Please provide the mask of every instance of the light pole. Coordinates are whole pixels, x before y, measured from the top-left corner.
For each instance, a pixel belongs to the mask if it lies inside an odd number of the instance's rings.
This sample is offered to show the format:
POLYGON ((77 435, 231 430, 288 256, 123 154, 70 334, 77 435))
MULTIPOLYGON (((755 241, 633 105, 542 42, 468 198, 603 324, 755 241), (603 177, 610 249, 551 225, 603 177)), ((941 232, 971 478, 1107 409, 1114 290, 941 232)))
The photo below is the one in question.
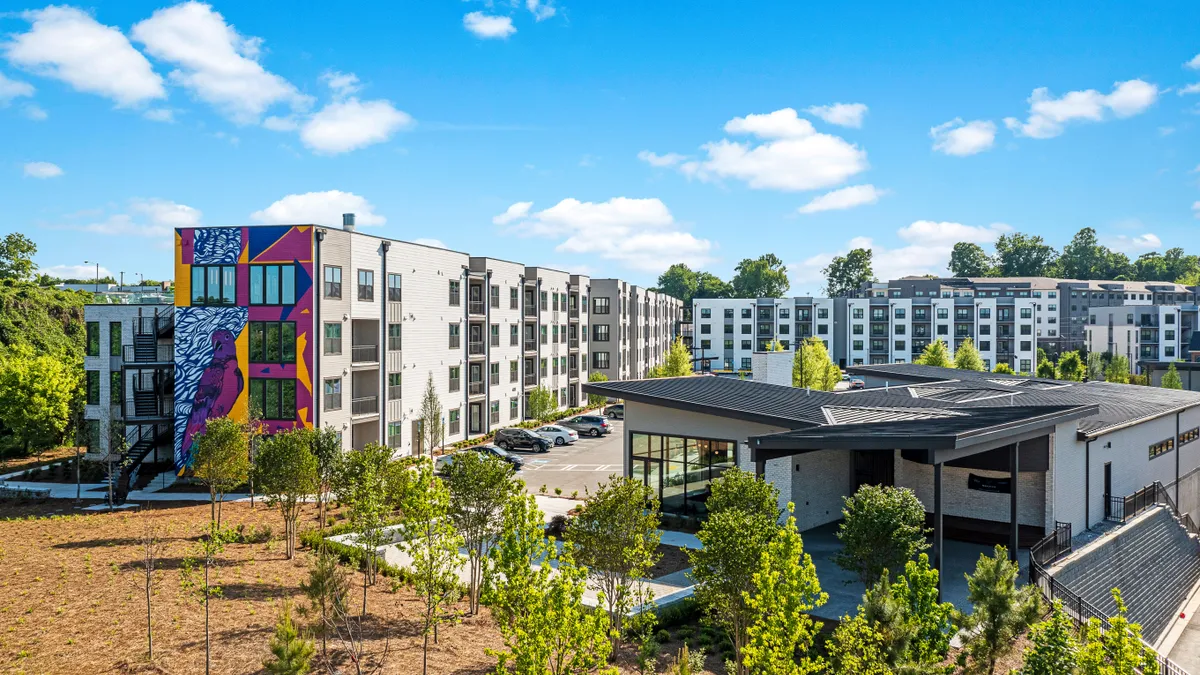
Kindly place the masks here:
POLYGON ((95 264, 95 292, 99 293, 99 266, 100 266, 98 262, 92 263, 92 261, 85 260, 84 263, 87 264, 95 264))

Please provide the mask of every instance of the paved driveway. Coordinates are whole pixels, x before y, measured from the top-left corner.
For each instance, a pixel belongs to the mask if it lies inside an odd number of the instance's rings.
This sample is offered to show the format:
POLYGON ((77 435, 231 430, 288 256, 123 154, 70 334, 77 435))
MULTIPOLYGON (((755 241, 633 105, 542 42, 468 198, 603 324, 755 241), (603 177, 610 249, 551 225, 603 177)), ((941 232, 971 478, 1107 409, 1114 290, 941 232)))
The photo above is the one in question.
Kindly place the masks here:
POLYGON ((585 486, 593 490, 598 483, 606 480, 610 474, 622 474, 623 422, 619 420, 609 420, 613 430, 610 434, 598 438, 582 437, 576 443, 566 446, 554 446, 546 453, 521 453, 525 464, 520 476, 526 483, 528 492, 536 493, 544 483, 547 487, 547 494, 553 494, 556 487, 561 488, 563 495, 568 495, 577 490, 582 498, 585 486))

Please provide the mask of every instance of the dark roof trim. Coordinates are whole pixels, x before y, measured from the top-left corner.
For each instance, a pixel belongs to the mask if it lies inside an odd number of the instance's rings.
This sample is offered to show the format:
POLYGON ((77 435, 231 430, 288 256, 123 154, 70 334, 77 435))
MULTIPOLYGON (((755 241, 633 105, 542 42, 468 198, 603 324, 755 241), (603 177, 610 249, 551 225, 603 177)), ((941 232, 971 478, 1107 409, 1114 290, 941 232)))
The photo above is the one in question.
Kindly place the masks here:
MULTIPOLYGON (((817 427, 818 425, 793 418, 766 415, 732 408, 680 401, 660 396, 636 393, 601 382, 586 382, 580 384, 583 394, 597 394, 634 402, 690 412, 702 413, 720 417, 774 426, 780 426, 792 429, 801 429, 817 427)), ((621 383, 617 380, 614 384, 621 383)))
POLYGON ((945 376, 922 375, 914 373, 904 373, 889 369, 881 369, 868 366, 849 366, 845 368, 847 374, 868 375, 879 377, 892 377, 898 382, 897 386, 903 386, 903 382, 920 383, 947 382, 958 381, 954 378, 945 376))
POLYGON ((1200 405, 1200 403, 1190 403, 1162 410, 1137 418, 1124 421, 1114 425, 1092 429, 1088 431, 1077 430, 1077 439, 1085 441, 1094 440, 1101 436, 1131 427, 1144 422, 1180 413, 1200 405))

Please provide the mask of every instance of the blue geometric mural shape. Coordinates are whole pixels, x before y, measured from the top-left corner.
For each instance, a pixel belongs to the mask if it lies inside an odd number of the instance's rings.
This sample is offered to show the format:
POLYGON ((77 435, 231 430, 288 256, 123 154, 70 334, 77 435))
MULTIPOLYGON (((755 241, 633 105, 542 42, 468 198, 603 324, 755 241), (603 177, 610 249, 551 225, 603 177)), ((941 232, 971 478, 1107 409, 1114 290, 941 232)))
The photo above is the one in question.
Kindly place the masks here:
POLYGON ((248 228, 249 232, 248 259, 252 262, 261 254, 290 232, 293 226, 287 225, 279 226, 256 226, 248 228))
POLYGON ((201 265, 210 265, 215 264, 230 265, 237 264, 242 245, 241 228, 206 228, 194 230, 195 234, 195 239, 193 248, 194 264, 201 265))
MULTIPOLYGON (((298 261, 294 261, 295 271, 295 297, 300 298, 304 297, 312 286, 313 282, 312 276, 308 274, 307 270, 298 261)), ((288 320, 292 319, 292 315, 298 311, 298 305, 284 306, 281 320, 288 320)))

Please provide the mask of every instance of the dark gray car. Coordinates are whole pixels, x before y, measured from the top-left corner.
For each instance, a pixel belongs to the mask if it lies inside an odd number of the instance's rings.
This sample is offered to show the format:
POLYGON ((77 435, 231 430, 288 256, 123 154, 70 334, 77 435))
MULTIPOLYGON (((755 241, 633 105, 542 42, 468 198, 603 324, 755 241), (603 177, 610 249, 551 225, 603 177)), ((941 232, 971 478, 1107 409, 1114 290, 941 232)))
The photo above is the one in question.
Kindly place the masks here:
POLYGON ((624 404, 615 404, 604 408, 604 415, 612 419, 624 419, 624 404))
POLYGON ((575 430, 582 435, 589 435, 594 437, 598 437, 605 434, 611 433, 612 427, 606 418, 596 415, 582 415, 559 421, 559 425, 575 430))

